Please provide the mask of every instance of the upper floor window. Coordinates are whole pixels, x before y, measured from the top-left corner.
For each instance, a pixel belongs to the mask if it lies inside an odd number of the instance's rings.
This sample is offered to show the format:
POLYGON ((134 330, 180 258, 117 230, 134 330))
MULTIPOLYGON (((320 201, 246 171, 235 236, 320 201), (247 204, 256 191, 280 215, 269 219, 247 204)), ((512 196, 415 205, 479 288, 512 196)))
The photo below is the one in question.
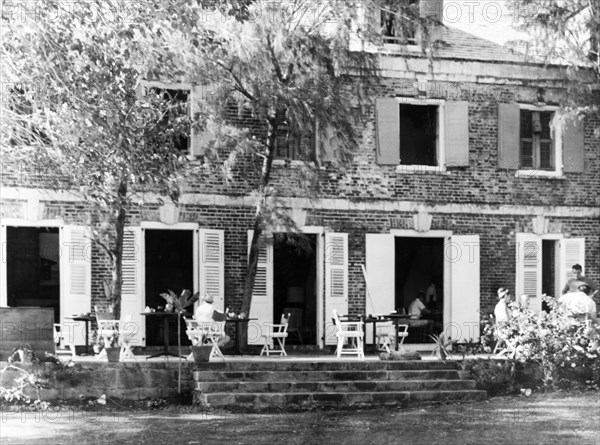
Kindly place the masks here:
POLYGON ((541 106, 515 103, 505 104, 500 103, 498 107, 498 167, 508 169, 521 170, 523 175, 530 176, 560 176, 564 172, 584 172, 584 143, 583 120, 560 112, 558 106, 541 106))
POLYGON ((314 140, 312 132, 305 134, 294 134, 284 129, 280 129, 279 133, 276 140, 276 145, 274 157, 276 159, 289 160, 299 160, 306 161, 314 158, 314 140))
MULTIPOLYGON (((189 103, 190 97, 190 93, 189 89, 184 89, 162 88, 154 87, 150 90, 156 94, 160 95, 166 102, 167 107, 163 110, 164 114, 161 120, 161 125, 168 127, 175 123, 177 119, 183 116, 190 116, 190 110, 189 103)), ((191 139, 189 133, 175 131, 173 142, 176 148, 183 154, 189 154, 191 139)))
POLYGON ((423 100, 404 98, 383 98, 376 101, 376 127, 377 145, 376 150, 377 164, 407 166, 409 170, 418 167, 437 169, 453 166, 469 166, 468 106, 468 102, 445 102, 437 100, 423 100))
POLYGON ((400 2, 396 1, 387 2, 381 9, 380 20, 381 33, 384 44, 402 44, 417 45, 417 25, 414 19, 418 16, 411 10, 405 10, 406 7, 412 7, 418 13, 419 0, 401 0, 400 2))
POLYGON ((554 111, 545 111, 525 109, 520 109, 520 169, 554 170, 556 165, 555 160, 555 149, 553 119, 554 115, 554 111))

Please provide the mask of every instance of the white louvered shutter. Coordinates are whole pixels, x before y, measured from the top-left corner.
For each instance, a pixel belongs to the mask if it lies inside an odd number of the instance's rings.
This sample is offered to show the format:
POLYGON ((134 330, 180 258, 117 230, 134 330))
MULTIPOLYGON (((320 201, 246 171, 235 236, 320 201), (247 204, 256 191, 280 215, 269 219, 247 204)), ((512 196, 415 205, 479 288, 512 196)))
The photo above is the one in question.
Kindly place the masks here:
POLYGON ((335 328, 332 321, 332 312, 335 308, 340 315, 348 314, 348 235, 344 233, 325 233, 325 328, 324 332, 325 338, 325 344, 335 344, 337 340, 335 328))
POLYGON ((200 229, 199 232, 199 245, 200 259, 199 264, 200 268, 199 279, 199 289, 200 295, 210 294, 214 300, 213 307, 218 311, 223 312, 225 308, 224 297, 224 230, 218 230, 200 229))
POLYGON ((85 226, 63 226, 60 232, 60 243, 61 247, 60 268, 61 298, 61 306, 60 315, 65 341, 77 345, 85 345, 86 326, 85 322, 76 322, 68 318, 75 316, 89 313, 91 309, 91 258, 92 244, 89 231, 85 226))
MULTIPOLYGON (((366 302, 365 304, 366 314, 389 314, 394 310, 395 302, 395 253, 394 235, 388 234, 366 234, 366 302)), ((366 338, 368 343, 372 341, 373 334, 371 329, 366 329, 366 338)))
MULTIPOLYGON (((582 266, 583 272, 585 276, 585 238, 572 238, 568 239, 564 239, 559 242, 560 255, 560 287, 559 292, 563 289, 569 279, 574 278, 572 271, 572 266, 578 264, 582 266)), ((555 296, 560 298, 560 293, 555 296)))
POLYGON ((450 278, 451 282, 450 293, 450 323, 445 323, 445 332, 446 336, 458 341, 479 340, 480 334, 480 243, 478 235, 466 235, 458 236, 454 235, 445 242, 444 257, 445 263, 450 269, 450 278))
POLYGON ((144 266, 145 254, 144 231, 141 227, 126 227, 124 232, 123 253, 122 274, 123 278, 122 285, 121 316, 121 320, 127 320, 127 322, 123 327, 127 334, 131 334, 133 338, 131 342, 133 346, 145 346, 145 337, 146 333, 145 322, 145 317, 141 315, 145 306, 144 291, 144 266))
POLYGON ((518 298, 525 294, 529 297, 529 309, 535 311, 541 310, 542 257, 542 243, 541 239, 538 235, 522 233, 516 234, 516 251, 517 255, 516 262, 516 276, 515 297, 518 298))
MULTIPOLYGON (((263 344, 262 334, 266 331, 265 323, 273 323, 274 319, 273 312, 273 244, 272 239, 265 240, 260 249, 250 311, 249 317, 258 319, 249 323, 248 332, 248 344, 263 344)), ((253 229, 248 232, 248 252, 249 254, 253 233, 253 229)))

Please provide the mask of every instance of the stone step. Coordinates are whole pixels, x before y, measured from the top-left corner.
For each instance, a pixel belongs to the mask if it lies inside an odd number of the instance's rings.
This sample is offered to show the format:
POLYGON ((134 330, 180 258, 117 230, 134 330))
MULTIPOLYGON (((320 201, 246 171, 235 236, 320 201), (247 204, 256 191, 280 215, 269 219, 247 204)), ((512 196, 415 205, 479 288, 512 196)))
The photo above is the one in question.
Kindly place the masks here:
POLYGON ((334 370, 328 371, 324 370, 312 371, 267 371, 263 370, 255 371, 194 371, 193 377, 196 382, 219 382, 242 381, 265 382, 304 382, 339 381, 364 381, 417 380, 459 380, 458 370, 441 370, 334 370))
POLYGON ((450 370, 458 369, 457 363, 433 360, 392 361, 374 360, 367 360, 363 361, 357 360, 321 361, 289 361, 278 358, 268 358, 264 357, 259 361, 223 361, 217 360, 206 363, 198 363, 194 364, 194 369, 201 371, 224 371, 228 370, 235 371, 258 371, 281 370, 287 371, 350 370, 450 370))
POLYGON ((324 393, 339 392, 389 392, 435 390, 460 390, 475 389, 475 380, 411 380, 379 381, 309 381, 255 382, 239 381, 217 382, 196 382, 196 390, 205 393, 295 393, 320 392, 324 393))
POLYGON ((401 391, 379 392, 350 392, 346 393, 332 392, 276 393, 233 393, 223 392, 198 395, 201 401, 211 407, 216 407, 234 409, 303 409, 315 407, 334 407, 338 408, 359 406, 404 405, 423 402, 446 401, 481 401, 487 398, 486 392, 478 390, 433 390, 429 391, 401 391))

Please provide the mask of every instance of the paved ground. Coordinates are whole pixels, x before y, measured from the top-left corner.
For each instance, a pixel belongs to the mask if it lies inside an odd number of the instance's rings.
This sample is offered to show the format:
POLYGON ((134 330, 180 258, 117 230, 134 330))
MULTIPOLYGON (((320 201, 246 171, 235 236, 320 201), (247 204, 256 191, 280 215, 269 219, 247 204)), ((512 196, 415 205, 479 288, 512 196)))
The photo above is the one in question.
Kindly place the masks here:
POLYGON ((90 411, 73 408, 41 413, 23 412, 2 412, 0 422, 0 444, 211 444, 215 443, 244 444, 367 444, 539 444, 550 445, 557 444, 600 444, 600 393, 588 393, 568 396, 554 394, 526 397, 506 397, 465 405, 432 406, 409 409, 383 409, 344 411, 317 411, 304 413, 246 414, 192 412, 184 407, 142 412, 125 410, 110 401, 100 410, 90 411))

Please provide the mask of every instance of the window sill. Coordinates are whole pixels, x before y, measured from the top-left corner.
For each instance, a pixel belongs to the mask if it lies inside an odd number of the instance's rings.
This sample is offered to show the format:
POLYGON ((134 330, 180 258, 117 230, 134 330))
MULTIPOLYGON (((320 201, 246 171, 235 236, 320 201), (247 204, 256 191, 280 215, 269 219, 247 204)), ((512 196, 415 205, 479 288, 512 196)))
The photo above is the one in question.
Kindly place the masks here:
POLYGON ((397 165, 396 168, 396 174, 435 174, 446 175, 451 174, 446 170, 445 166, 437 166, 415 165, 397 165))
POLYGON ((533 178, 554 179, 562 180, 566 179, 562 172, 552 171, 528 170, 517 170, 514 177, 521 178, 533 178))
POLYGON ((296 168, 296 169, 300 168, 305 165, 310 166, 308 167, 314 168, 316 164, 312 161, 306 161, 308 162, 297 160, 290 160, 278 159, 274 159, 272 163, 273 168, 274 167, 285 167, 296 168))
POLYGON ((405 43, 407 44, 395 43, 383 43, 383 49, 388 53, 401 53, 406 51, 411 52, 418 53, 422 52, 421 46, 417 44, 413 44, 405 43))

